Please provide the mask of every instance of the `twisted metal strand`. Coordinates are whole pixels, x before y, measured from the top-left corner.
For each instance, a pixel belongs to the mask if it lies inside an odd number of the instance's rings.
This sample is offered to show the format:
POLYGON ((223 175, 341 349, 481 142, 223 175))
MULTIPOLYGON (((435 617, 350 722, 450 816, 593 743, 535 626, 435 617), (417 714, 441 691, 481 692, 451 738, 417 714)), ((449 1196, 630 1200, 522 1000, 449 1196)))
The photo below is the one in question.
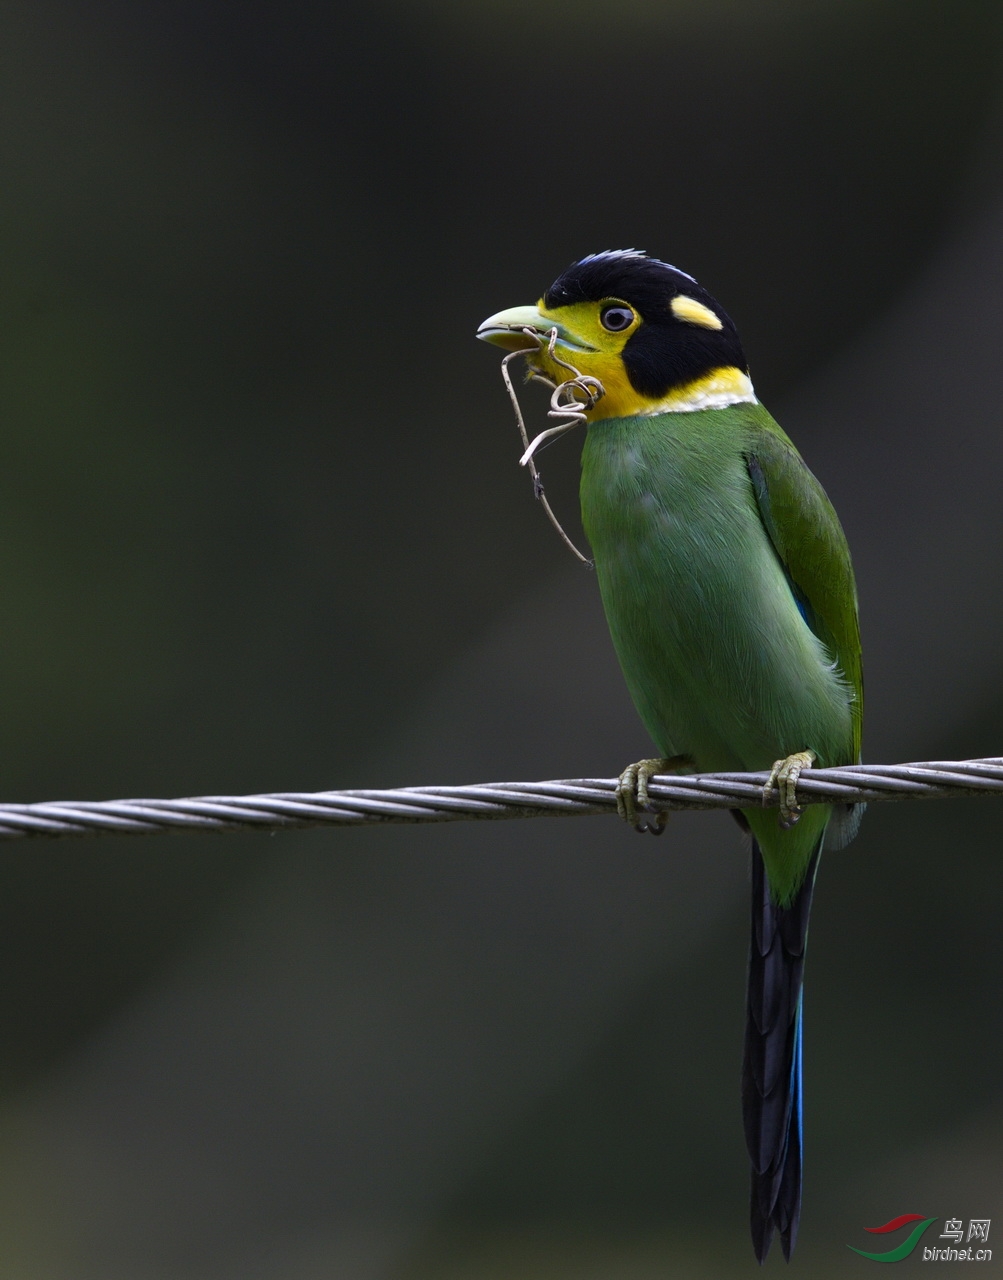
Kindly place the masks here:
MULTIPOLYGON (((236 797, 216 796, 171 800, 143 799, 0 805, 0 839, 118 834, 149 834, 183 831, 273 830, 324 825, 357 825, 373 823, 415 823, 616 813, 616 779, 574 779, 570 780, 293 793, 278 793, 236 797)), ((853 766, 805 770, 797 783, 798 805, 832 802, 877 802, 1003 794, 1003 757, 977 760, 853 766)), ((762 805, 767 772, 661 776, 648 786, 652 807, 661 810, 747 808, 762 805)), ((775 794, 767 803, 776 808, 775 794)))

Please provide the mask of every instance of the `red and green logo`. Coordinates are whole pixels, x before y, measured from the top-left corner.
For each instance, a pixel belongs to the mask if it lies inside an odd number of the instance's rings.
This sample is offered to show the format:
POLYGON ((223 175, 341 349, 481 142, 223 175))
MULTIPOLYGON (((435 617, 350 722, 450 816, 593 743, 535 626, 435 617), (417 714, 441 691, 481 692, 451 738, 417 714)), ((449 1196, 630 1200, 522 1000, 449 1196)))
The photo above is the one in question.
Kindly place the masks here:
POLYGON ((938 1219, 934 1217, 925 1217, 919 1214, 904 1214, 893 1219, 881 1226, 873 1228, 865 1228, 869 1233, 883 1235, 899 1231, 903 1227, 911 1223, 916 1224, 905 1239, 897 1246, 885 1252, 868 1252, 849 1245, 847 1247, 862 1256, 871 1260, 888 1263, 901 1261, 911 1254, 928 1228, 938 1219))

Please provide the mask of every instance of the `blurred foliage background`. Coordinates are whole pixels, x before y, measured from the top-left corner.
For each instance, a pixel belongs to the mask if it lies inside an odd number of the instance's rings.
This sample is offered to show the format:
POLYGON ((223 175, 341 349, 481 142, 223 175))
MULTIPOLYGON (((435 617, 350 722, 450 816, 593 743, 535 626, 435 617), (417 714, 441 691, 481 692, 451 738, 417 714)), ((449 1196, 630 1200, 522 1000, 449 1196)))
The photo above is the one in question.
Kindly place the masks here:
MULTIPOLYGON (((563 551, 532 502, 493 354, 471 340, 485 314, 535 298, 565 264, 598 248, 639 245, 697 275, 737 318, 760 392, 804 452, 842 513, 859 571, 868 680, 867 759, 943 758, 1003 752, 999 355, 1003 324, 999 5, 990 0, 659 0, 487 4, 389 0, 354 7, 261 0, 8 0, 0 15, 0 794, 11 800, 213 793, 612 773, 649 749, 612 661, 593 581, 563 551)), ((738 1090, 747 889, 741 843, 724 818, 680 817, 656 846, 605 820, 273 836, 6 844, 0 857, 0 1271, 19 1280, 314 1280, 735 1276, 751 1270, 738 1090)), ((807 972, 807 1198, 795 1271, 835 1277, 871 1266, 844 1247, 899 1212, 990 1217, 1003 1189, 1003 965, 999 805, 963 803, 876 808, 857 843, 822 869, 807 972)), ((545 456, 548 494, 574 526, 575 446, 545 456)))

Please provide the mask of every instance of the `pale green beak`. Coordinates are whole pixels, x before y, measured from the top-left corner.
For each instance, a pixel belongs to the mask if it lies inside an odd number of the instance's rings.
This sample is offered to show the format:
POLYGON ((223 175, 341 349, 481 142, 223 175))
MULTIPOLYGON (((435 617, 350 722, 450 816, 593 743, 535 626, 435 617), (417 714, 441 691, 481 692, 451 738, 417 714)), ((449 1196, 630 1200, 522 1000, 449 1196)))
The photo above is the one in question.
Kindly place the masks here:
POLYGON ((536 305, 515 307, 496 313, 483 322, 477 330, 477 338, 510 351, 533 350, 539 346, 537 339, 526 333, 527 329, 545 338, 556 328, 558 341, 565 347, 580 351, 591 351, 595 349, 582 341, 563 324, 541 314, 536 305))

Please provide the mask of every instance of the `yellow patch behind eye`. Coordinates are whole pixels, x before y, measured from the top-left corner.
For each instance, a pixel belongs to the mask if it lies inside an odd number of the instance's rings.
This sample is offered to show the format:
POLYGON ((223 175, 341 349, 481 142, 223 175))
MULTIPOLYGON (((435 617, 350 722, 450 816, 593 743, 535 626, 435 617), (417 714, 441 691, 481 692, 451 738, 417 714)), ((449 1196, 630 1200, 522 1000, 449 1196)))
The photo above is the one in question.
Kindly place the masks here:
POLYGON ((721 319, 710 309, 695 299, 685 295, 678 295, 672 299, 671 308, 673 313, 679 320, 715 330, 720 330, 724 327, 721 319))

